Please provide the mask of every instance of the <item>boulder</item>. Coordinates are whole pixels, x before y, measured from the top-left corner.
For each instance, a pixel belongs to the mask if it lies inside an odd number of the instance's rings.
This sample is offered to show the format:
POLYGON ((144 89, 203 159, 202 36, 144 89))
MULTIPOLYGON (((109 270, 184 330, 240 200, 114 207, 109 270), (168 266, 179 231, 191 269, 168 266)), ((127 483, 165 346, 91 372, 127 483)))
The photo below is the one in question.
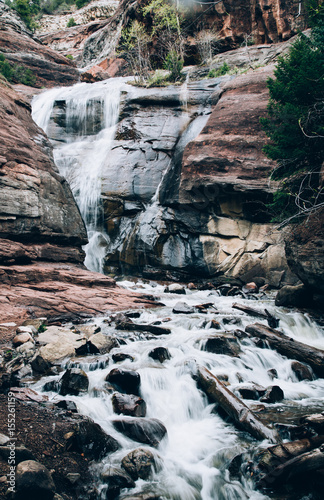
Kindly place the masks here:
POLYGON ((298 361, 292 361, 291 364, 291 368, 294 373, 299 381, 306 380, 313 380, 314 378, 313 372, 312 372, 311 368, 307 365, 298 361))
POLYGON ((14 347, 18 347, 28 342, 33 342, 33 338, 31 334, 26 332, 24 333, 20 333, 15 336, 13 340, 13 343, 14 347))
POLYGON ((288 264, 292 270, 299 278, 303 282, 307 288, 320 295, 324 295, 324 258, 323 254, 324 238, 324 209, 322 208, 305 218, 301 224, 295 225, 291 231, 285 236, 286 243, 285 247, 288 264))
POLYGON ((114 426, 117 430, 133 440, 150 445, 150 446, 157 447, 162 439, 166 435, 167 431, 165 427, 162 422, 157 419, 153 418, 137 418, 125 417, 125 418, 113 420, 112 422, 114 426))
POLYGON ((125 361, 123 360, 129 359, 130 361, 134 361, 134 357, 128 354, 124 353, 116 353, 112 355, 112 358, 115 363, 125 361))
POLYGON ((266 393, 266 389, 262 387, 255 384, 250 384, 252 385, 241 386, 237 389, 243 399, 246 399, 257 400, 266 393))
POLYGON ((72 401, 66 400, 62 400, 54 404, 59 408, 68 411, 69 411, 73 413, 78 413, 78 411, 76 403, 72 401))
POLYGON ((128 394, 133 394, 138 395, 139 390, 140 386, 140 377, 139 373, 131 370, 127 370, 122 368, 114 368, 107 375, 105 380, 115 386, 121 392, 128 394))
POLYGON ((86 458, 93 460, 99 460, 109 453, 112 453, 118 450, 120 446, 117 440, 111 436, 105 433, 105 432, 97 423, 93 422, 89 417, 75 424, 75 431, 66 436, 66 449, 69 450, 84 454, 86 458))
POLYGON ((164 293, 168 293, 181 294, 185 295, 186 293, 185 287, 179 284, 175 283, 169 285, 164 289, 164 293))
POLYGON ((51 474, 45 466, 33 460, 27 460, 18 464, 16 471, 16 489, 15 500, 52 500, 55 493, 55 486, 51 474))
POLYGON ((275 403, 283 400, 284 398, 284 394, 282 390, 279 386, 272 386, 267 388, 265 393, 263 397, 259 400, 262 402, 269 403, 275 403))
POLYGON ((89 348, 89 352, 94 353, 106 354, 119 345, 117 341, 114 337, 102 334, 103 333, 95 333, 88 338, 87 345, 89 348))
POLYGON ((189 306, 187 303, 178 301, 173 308, 172 312, 175 314, 191 314, 195 312, 196 311, 194 307, 189 306))
POLYGON ((157 347, 152 350, 148 354, 152 359, 157 360, 161 363, 162 363, 167 360, 171 359, 171 357, 170 353, 168 349, 163 347, 157 347))
POLYGON ((155 459, 153 453, 147 449, 139 448, 134 450, 125 456, 122 460, 122 466, 126 471, 130 475, 135 482, 140 478, 146 480, 151 476, 152 471, 156 466, 155 459))
POLYGON ((15 446, 14 448, 8 443, 7 445, 1 446, 0 447, 0 457, 7 462, 8 462, 9 458, 12 458, 13 454, 14 450, 15 464, 19 464, 21 462, 31 460, 36 460, 34 454, 28 449, 24 446, 15 446))
POLYGON ((123 469, 118 467, 110 466, 101 473, 101 478, 104 483, 108 485, 106 496, 107 499, 110 500, 117 497, 121 489, 128 488, 135 488, 135 483, 128 473, 123 469))
POLYGON ((207 338, 204 347, 205 351, 217 354, 223 354, 234 357, 237 357, 241 351, 239 344, 236 337, 228 335, 214 335, 207 338))
POLYGON ((114 393, 112 397, 112 403, 114 412, 118 414, 122 414, 130 416, 141 417, 145 417, 146 413, 146 405, 145 401, 141 398, 132 394, 128 394, 114 393))
POLYGON ((304 308, 310 306, 312 302, 313 295, 311 289, 307 288, 304 284, 294 285, 296 286, 288 285, 281 288, 277 294, 275 300, 275 306, 282 306, 289 307, 304 308))
POLYGON ((60 388, 59 393, 64 396, 68 394, 73 395, 77 395, 81 392, 87 392, 89 385, 89 381, 88 377, 84 371, 78 368, 67 369, 60 380, 60 388))

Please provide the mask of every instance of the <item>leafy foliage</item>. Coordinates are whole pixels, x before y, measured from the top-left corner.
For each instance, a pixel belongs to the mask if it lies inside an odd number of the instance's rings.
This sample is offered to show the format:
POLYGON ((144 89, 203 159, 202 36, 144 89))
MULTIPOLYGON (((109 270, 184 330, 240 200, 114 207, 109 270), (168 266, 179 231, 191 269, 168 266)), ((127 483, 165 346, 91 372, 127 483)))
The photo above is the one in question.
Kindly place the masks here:
POLYGON ((270 99, 268 106, 268 116, 261 120, 264 130, 272 141, 263 148, 266 155, 278 163, 272 174, 273 179, 282 181, 281 190, 281 196, 277 195, 272 206, 278 213, 277 218, 283 218, 297 212, 306 212, 319 203, 321 194, 318 189, 318 179, 321 166, 324 160, 324 26, 321 22, 314 30, 310 38, 301 33, 287 55, 280 58, 275 71, 275 79, 269 79, 268 84, 270 99))
POLYGON ((73 27, 76 26, 76 23, 73 17, 71 17, 68 22, 67 24, 67 28, 73 27))
POLYGON ((14 64, 12 65, 6 60, 4 55, 0 53, 0 72, 9 82, 14 83, 21 83, 30 86, 34 86, 36 82, 36 77, 29 68, 24 68, 23 66, 14 64))
POLYGON ((183 59, 180 58, 179 55, 176 50, 171 50, 167 55, 164 64, 164 68, 168 70, 170 72, 169 79, 173 82, 174 82, 178 81, 181 77, 181 72, 183 68, 183 59))

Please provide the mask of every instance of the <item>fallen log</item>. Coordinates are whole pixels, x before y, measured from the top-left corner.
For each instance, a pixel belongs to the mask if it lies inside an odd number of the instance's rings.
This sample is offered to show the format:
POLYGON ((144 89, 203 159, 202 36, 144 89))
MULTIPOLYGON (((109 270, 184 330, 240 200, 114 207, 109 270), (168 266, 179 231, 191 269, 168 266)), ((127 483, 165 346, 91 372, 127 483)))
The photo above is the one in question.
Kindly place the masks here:
POLYGON ((298 476, 306 477, 304 474, 324 468, 324 444, 321 447, 295 457, 280 465, 267 474, 259 481, 257 485, 259 489, 270 488, 276 488, 281 487, 283 483, 289 483, 298 476))
POLYGON ((279 326, 279 322, 280 320, 276 318, 266 309, 265 308, 264 312, 246 305, 237 303, 233 303, 232 306, 235 309, 237 309, 251 316, 256 317, 262 318, 267 320, 268 324, 271 328, 275 328, 279 326))
POLYGON ((324 443, 324 435, 311 437, 272 446, 264 450, 257 455, 258 467, 264 472, 268 473, 280 465, 282 465, 293 458, 319 447, 324 443))
POLYGON ((324 351, 307 345, 300 342, 285 335, 280 332, 261 324, 256 323, 252 325, 248 325, 245 329, 246 332, 254 336, 267 341, 270 347, 274 349, 279 353, 289 358, 298 360, 308 364, 313 370, 318 377, 324 377, 324 351))
POLYGON ((128 322, 121 322, 116 324, 116 329, 119 330, 133 331, 137 332, 150 333, 154 335, 159 335, 170 334, 171 332, 170 328, 161 327, 149 324, 144 324, 134 323, 130 321, 128 322))
POLYGON ((276 431, 264 425, 252 411, 238 398, 215 376, 206 368, 198 366, 195 375, 198 387, 202 389, 208 397, 210 401, 217 403, 222 409, 235 423, 239 428, 250 433, 254 437, 257 439, 267 439, 274 443, 281 441, 276 431))
POLYGON ((259 317, 265 319, 269 318, 268 317, 268 315, 266 313, 253 308, 252 307, 237 303, 233 303, 232 306, 235 309, 237 309, 251 316, 255 317, 259 317))

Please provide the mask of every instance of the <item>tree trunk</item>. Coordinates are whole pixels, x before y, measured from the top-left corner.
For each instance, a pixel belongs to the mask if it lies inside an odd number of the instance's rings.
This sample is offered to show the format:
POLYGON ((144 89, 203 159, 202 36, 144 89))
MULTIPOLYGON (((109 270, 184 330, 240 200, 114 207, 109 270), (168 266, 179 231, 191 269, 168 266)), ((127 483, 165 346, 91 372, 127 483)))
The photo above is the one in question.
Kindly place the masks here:
POLYGON ((246 332, 254 336, 267 341, 271 348, 275 349, 279 353, 289 358, 298 360, 308 364, 313 370, 318 377, 324 377, 324 351, 307 345, 300 342, 285 335, 278 331, 257 323, 258 324, 248 325, 245 329, 246 332))
POLYGON ((257 439, 267 439, 274 443, 278 442, 280 440, 276 431, 264 425, 250 409, 238 398, 216 377, 208 370, 204 367, 198 367, 197 374, 196 374, 198 386, 206 393, 210 401, 217 403, 222 409, 235 423, 239 428, 250 433, 254 437, 257 439))

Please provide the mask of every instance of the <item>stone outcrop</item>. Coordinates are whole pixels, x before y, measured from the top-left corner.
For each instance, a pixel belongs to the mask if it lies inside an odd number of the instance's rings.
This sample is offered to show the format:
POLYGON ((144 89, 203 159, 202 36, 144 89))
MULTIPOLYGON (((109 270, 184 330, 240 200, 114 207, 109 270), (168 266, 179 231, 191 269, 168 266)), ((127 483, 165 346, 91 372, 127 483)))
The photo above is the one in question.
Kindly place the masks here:
POLYGON ((70 5, 70 12, 57 15, 43 15, 39 21, 36 31, 37 36, 44 34, 56 33, 57 32, 65 29, 69 21, 72 17, 76 25, 83 25, 88 24, 94 21, 105 20, 114 14, 118 6, 118 0, 94 0, 80 9, 78 9, 76 5, 70 5))
POLYGON ((53 160, 51 146, 43 132, 32 120, 30 105, 8 85, 1 80, 0 137, 0 265, 1 301, 0 320, 21 321, 30 315, 47 316, 85 312, 93 315, 136 305, 141 299, 135 294, 131 294, 118 287, 112 279, 86 270, 82 264, 85 255, 80 246, 88 241, 84 225, 68 184, 59 174, 53 160))
POLYGON ((294 273, 299 277, 302 282, 316 294, 324 295, 324 254, 323 250, 324 244, 324 209, 322 208, 307 218, 299 225, 293 226, 286 238, 286 254, 289 265, 294 273))
POLYGON ((50 48, 43 45, 37 39, 33 37, 31 33, 13 10, 4 4, 4 2, 0 2, 0 52, 4 54, 11 66, 20 66, 25 70, 30 70, 36 79, 34 86, 40 88, 44 86, 48 87, 60 85, 71 85, 79 80, 79 73, 74 63, 65 57, 55 52, 50 48))

